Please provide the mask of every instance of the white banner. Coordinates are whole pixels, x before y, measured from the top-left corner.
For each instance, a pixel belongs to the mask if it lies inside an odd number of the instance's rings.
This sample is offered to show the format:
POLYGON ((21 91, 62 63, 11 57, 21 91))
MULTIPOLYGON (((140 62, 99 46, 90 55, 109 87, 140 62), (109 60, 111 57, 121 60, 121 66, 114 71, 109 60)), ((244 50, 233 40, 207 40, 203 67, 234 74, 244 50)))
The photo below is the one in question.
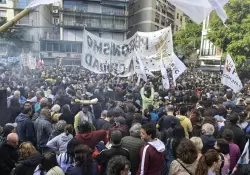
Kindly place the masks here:
MULTIPOLYGON (((216 13, 220 15, 217 16, 222 17, 221 13, 221 7, 223 10, 223 6, 230 0, 212 0, 210 3, 210 0, 167 0, 177 8, 181 10, 195 22, 198 24, 199 24, 210 14, 212 10, 216 10, 216 13), (218 8, 218 6, 219 4, 220 8, 218 8)), ((224 18, 221 19, 224 21, 224 18)), ((224 17, 224 14, 223 16, 224 17)))
POLYGON ((162 81, 164 89, 168 90, 170 87, 170 85, 167 71, 167 67, 164 62, 163 60, 163 56, 161 59, 161 67, 162 81))
POLYGON ((175 54, 176 53, 172 53, 172 60, 173 58, 171 65, 170 65, 171 67, 173 79, 174 86, 176 86, 176 80, 187 68, 184 64, 175 54))
POLYGON ((231 88, 236 93, 238 93, 243 87, 243 86, 240 79, 239 78, 236 70, 235 65, 230 55, 228 53, 227 55, 225 65, 221 81, 223 82, 221 83, 231 88))
POLYGON ((160 53, 160 49, 163 53, 164 60, 169 60, 171 63, 171 54, 173 50, 171 27, 166 28, 155 32, 137 32, 134 36, 127 40, 123 41, 116 41, 108 39, 101 38, 96 36, 85 30, 83 36, 84 40, 83 46, 82 63, 83 67, 91 71, 99 74, 103 74, 110 73, 115 76, 122 77, 126 77, 130 76, 134 74, 133 57, 139 57, 144 65, 146 73, 152 75, 151 71, 159 71, 161 68, 160 53))
POLYGON ((136 57, 138 56, 134 57, 133 61, 134 63, 134 70, 140 80, 141 77, 146 83, 147 81, 147 76, 145 71, 144 66, 140 58, 141 57, 136 57))

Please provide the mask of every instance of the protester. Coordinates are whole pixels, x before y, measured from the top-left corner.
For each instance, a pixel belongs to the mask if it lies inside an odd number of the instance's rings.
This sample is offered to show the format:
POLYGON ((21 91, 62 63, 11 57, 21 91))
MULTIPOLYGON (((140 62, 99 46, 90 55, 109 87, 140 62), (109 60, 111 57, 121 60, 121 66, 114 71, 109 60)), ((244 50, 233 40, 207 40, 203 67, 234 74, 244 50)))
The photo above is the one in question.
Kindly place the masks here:
POLYGON ((195 174, 195 172, 197 165, 198 161, 197 160, 198 154, 197 150, 195 146, 189 139, 185 138, 183 139, 182 139, 176 150, 176 153, 177 159, 172 162, 170 166, 169 175, 173 175, 179 173, 184 175, 185 174, 195 174))
MULTIPOLYGON (((107 167, 107 174, 110 175, 129 175, 130 163, 126 157, 124 156, 115 156, 109 160, 107 167)), ((133 175, 133 173, 131 174, 133 175)))
POLYGON ((115 130, 111 132, 111 137, 110 137, 112 145, 110 149, 103 150, 99 155, 95 157, 95 159, 101 167, 101 175, 106 175, 106 170, 108 161, 113 157, 119 155, 125 156, 128 160, 129 158, 129 151, 126 149, 122 148, 121 139, 122 141, 122 134, 119 130, 115 130))
POLYGON ((100 118, 96 120, 96 122, 95 126, 97 130, 109 130, 112 126, 110 123, 111 120, 113 116, 112 117, 112 112, 110 111, 105 110, 101 113, 101 117, 100 118))
POLYGON ((144 141, 140 139, 140 133, 141 125, 140 123, 137 123, 133 124, 129 131, 130 132, 130 136, 123 137, 122 140, 122 147, 127 149, 129 151, 129 155, 130 159, 129 159, 131 163, 131 173, 132 175, 136 175, 136 173, 139 167, 140 161, 140 155, 139 153, 141 149, 144 145, 145 143, 144 141))
POLYGON ((46 144, 47 147, 58 153, 62 153, 67 151, 67 147, 68 143, 73 137, 73 126, 71 125, 66 125, 64 128, 64 132, 61 134, 55 137, 46 144))
POLYGON ((146 124, 142 126, 141 131, 141 139, 148 143, 143 147, 142 148, 140 152, 140 164, 139 168, 137 172, 137 175, 139 174, 150 175, 156 175, 161 174, 162 169, 164 164, 164 154, 165 148, 164 144, 160 140, 156 138, 156 128, 154 124, 146 124))
POLYGON ((59 167, 58 166, 56 159, 56 154, 52 152, 47 152, 43 154, 43 157, 41 162, 36 168, 34 172, 34 175, 39 175, 44 174, 46 175, 50 174, 52 175, 53 171, 57 172, 60 175, 64 175, 64 174, 61 168, 59 167))
POLYGON ((221 165, 222 161, 220 158, 219 154, 216 150, 210 149, 203 155, 202 156, 199 160, 195 173, 195 175, 216 175, 220 170, 221 165))
POLYGON ((79 140, 82 144, 86 144, 87 145, 93 150, 94 150, 97 144, 102 141, 107 142, 107 134, 105 130, 92 131, 91 128, 90 123, 87 121, 83 121, 79 126, 79 132, 80 133, 76 134, 75 138, 79 140))
POLYGON ((193 142, 196 147, 198 154, 197 160, 199 160, 202 155, 201 150, 202 152, 203 145, 202 141, 200 137, 192 137, 190 140, 193 142))
POLYGON ((186 107, 182 106, 181 106, 179 110, 180 114, 180 115, 175 116, 179 119, 180 119, 180 122, 183 127, 185 131, 186 138, 189 138, 189 133, 191 133, 193 129, 192 126, 190 119, 185 116, 187 112, 187 111, 186 107))
POLYGON ((229 174, 230 170, 230 158, 229 151, 230 153, 229 143, 224 139, 217 139, 217 140, 214 147, 220 154, 221 159, 223 160, 223 164, 222 164, 220 172, 222 175, 226 175, 229 174))
POLYGON ((40 152, 43 152, 44 149, 46 149, 46 145, 52 132, 52 126, 50 122, 50 113, 48 109, 44 108, 43 108, 40 115, 36 120, 34 123, 35 131, 36 133, 37 147, 40 152))
POLYGON ((40 154, 30 142, 23 142, 19 147, 19 160, 14 169, 13 172, 16 175, 33 175, 34 171, 39 164, 41 163, 42 157, 40 154))
POLYGON ((233 141, 234 136, 232 131, 230 130, 224 130, 223 134, 223 138, 228 141, 229 145, 229 149, 230 161, 230 172, 232 172, 237 163, 237 162, 240 158, 241 154, 238 144, 237 146, 233 141))
POLYGON ((1 136, 0 137, 0 144, 3 143, 5 143, 6 140, 8 135, 11 133, 15 133, 15 127, 12 125, 7 125, 7 124, 3 127, 3 131, 1 136))
POLYGON ((215 129, 214 131, 214 126, 211 124, 207 123, 203 125, 202 128, 202 134, 201 139, 203 144, 202 153, 202 154, 206 153, 209 149, 213 149, 216 141, 215 137, 213 136, 215 129))
POLYGON ((31 117, 32 113, 32 110, 33 109, 24 107, 21 113, 17 116, 15 121, 17 124, 16 132, 17 132, 19 139, 20 142, 26 142, 28 141, 35 145, 36 143, 35 130, 34 125, 30 117, 31 117))
POLYGON ((74 167, 70 167, 67 171, 66 174, 69 175, 78 175, 82 174, 91 175, 98 175, 98 166, 95 160, 93 159, 92 154, 93 154, 93 150, 89 147, 86 145, 82 145, 82 144, 75 147, 74 152, 76 164, 74 167))
POLYGON ((111 128, 110 127, 110 132, 115 131, 113 130, 118 130, 122 133, 122 137, 128 136, 129 134, 129 129, 126 123, 126 119, 123 117, 120 116, 114 119, 115 121, 115 126, 111 128))
POLYGON ((59 118, 59 120, 63 120, 66 121, 67 125, 68 124, 74 125, 74 117, 70 109, 70 108, 69 104, 65 104, 62 108, 61 113, 62 113, 59 118))
POLYGON ((68 169, 69 168, 74 166, 75 164, 75 156, 74 151, 75 147, 81 144, 82 143, 78 140, 74 138, 70 140, 67 145, 67 151, 63 153, 60 154, 57 158, 58 165, 61 167, 64 172, 66 172, 68 169))
POLYGON ((10 175, 11 172, 18 160, 18 153, 17 149, 18 143, 18 137, 16 133, 9 133, 7 137, 6 142, 2 143, 0 146, 0 166, 1 174, 4 175, 10 175))
POLYGON ((49 138, 50 141, 52 139, 64 132, 64 129, 67 124, 66 121, 62 120, 59 120, 58 122, 53 125, 52 126, 53 130, 52 128, 52 132, 49 138))

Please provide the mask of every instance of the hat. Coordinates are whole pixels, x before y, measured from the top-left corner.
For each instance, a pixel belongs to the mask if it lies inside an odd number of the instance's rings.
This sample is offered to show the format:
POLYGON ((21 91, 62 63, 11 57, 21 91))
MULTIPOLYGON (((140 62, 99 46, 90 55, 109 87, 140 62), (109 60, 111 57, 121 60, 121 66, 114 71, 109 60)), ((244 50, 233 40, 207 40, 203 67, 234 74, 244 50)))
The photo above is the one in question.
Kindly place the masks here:
POLYGON ((17 127, 17 123, 8 123, 4 126, 13 126, 15 129, 17 127))

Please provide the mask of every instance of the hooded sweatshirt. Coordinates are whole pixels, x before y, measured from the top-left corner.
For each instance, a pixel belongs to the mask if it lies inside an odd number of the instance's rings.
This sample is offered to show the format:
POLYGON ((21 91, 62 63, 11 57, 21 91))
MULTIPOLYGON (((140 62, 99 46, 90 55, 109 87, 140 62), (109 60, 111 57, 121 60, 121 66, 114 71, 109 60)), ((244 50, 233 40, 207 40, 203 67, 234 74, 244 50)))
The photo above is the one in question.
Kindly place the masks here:
POLYGON ((158 139, 154 140, 156 141, 150 142, 149 142, 143 147, 142 148, 140 152, 140 158, 141 162, 139 168, 137 172, 137 175, 161 175, 161 172, 164 165, 164 156, 165 146, 163 142, 158 139))
POLYGON ((73 137, 73 136, 74 135, 70 134, 63 133, 59 135, 54 138, 47 143, 46 146, 59 152, 60 153, 65 152, 67 151, 67 147, 68 143, 73 137))
POLYGON ((83 144, 85 144, 89 146, 92 150, 95 150, 95 146, 101 141, 104 141, 106 143, 107 138, 106 135, 106 131, 104 130, 99 130, 97 131, 92 131, 89 133, 78 134, 74 137, 78 140, 83 144))
POLYGON ((189 132, 192 132, 193 129, 190 119, 185 116, 181 115, 177 115, 176 117, 180 120, 180 122, 184 129, 186 138, 190 139, 189 138, 189 132))

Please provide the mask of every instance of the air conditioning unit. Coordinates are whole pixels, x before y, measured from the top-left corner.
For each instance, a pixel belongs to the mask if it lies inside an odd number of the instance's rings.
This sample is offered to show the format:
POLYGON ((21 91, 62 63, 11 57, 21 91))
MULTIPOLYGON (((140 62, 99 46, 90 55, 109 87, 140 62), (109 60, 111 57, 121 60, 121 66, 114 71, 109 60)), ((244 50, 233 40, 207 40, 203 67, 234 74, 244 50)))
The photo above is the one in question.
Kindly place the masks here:
POLYGON ((53 9, 52 12, 56 14, 59 12, 59 9, 53 9))
POLYGON ((69 53, 67 53, 67 57, 70 57, 72 55, 69 53))

